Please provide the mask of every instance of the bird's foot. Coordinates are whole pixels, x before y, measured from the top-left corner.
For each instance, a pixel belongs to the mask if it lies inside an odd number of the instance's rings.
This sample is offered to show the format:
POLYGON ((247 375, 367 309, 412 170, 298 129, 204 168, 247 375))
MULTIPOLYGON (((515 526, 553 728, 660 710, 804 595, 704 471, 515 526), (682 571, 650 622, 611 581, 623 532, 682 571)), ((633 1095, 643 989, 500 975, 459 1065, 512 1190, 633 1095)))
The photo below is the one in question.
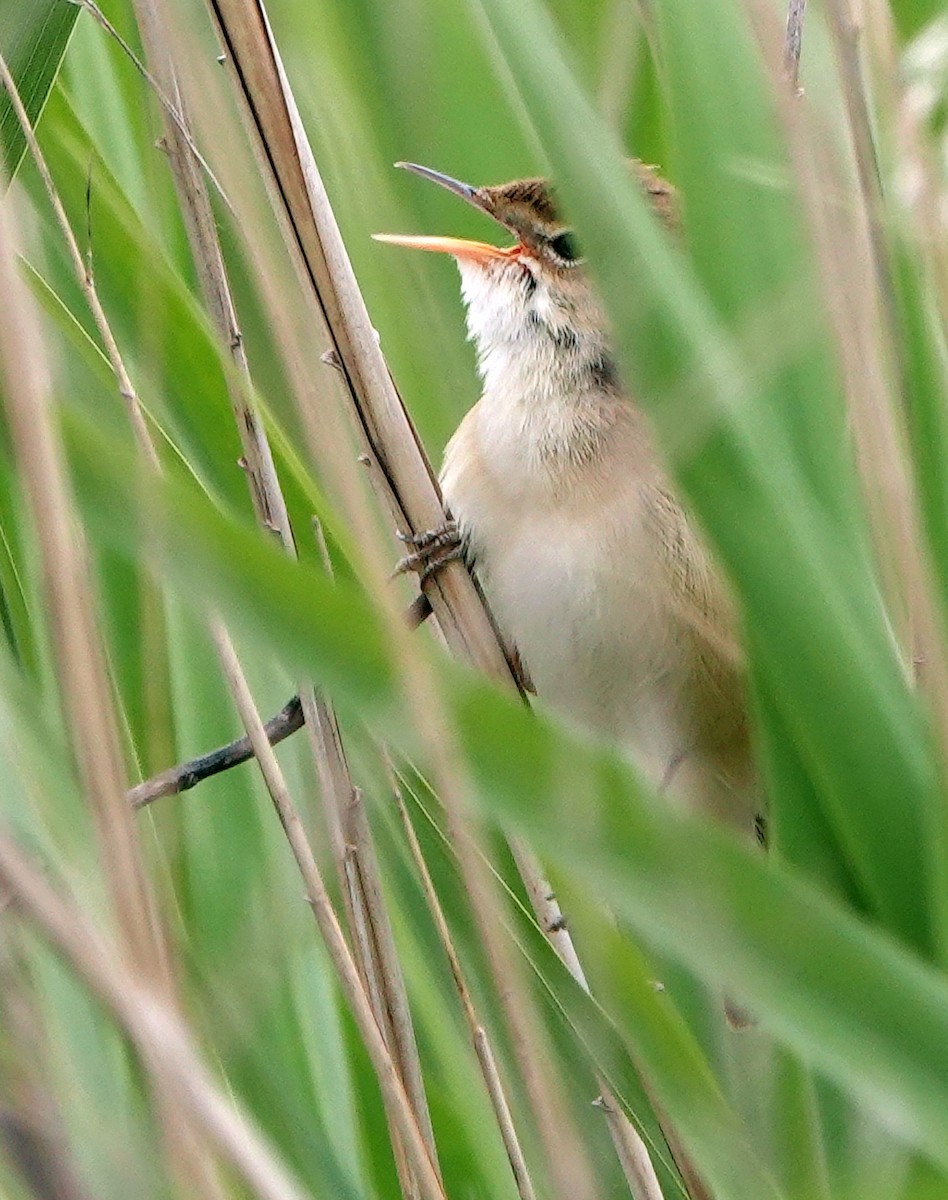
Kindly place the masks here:
POLYGON ((419 574, 419 583, 423 585, 430 577, 450 562, 463 557, 463 542, 456 521, 449 520, 441 528, 415 533, 397 533, 398 538, 414 549, 397 563, 394 575, 404 574, 413 571, 419 574))

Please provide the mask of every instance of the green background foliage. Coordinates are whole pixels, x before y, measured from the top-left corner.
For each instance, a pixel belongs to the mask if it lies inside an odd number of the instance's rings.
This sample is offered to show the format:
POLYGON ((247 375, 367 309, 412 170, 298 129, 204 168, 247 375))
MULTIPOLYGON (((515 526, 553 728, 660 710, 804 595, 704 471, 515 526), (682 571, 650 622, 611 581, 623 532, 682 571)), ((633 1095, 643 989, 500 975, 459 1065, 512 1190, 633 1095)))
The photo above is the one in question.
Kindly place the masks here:
MULTIPOLYGON (((268 11, 386 359, 433 462, 478 389, 451 265, 372 243, 375 230, 496 237, 481 215, 390 165, 411 159, 477 183, 549 171, 611 313, 621 367, 737 594, 746 633, 761 767, 769 795, 772 845, 766 856, 699 820, 668 812, 619 758, 454 664, 423 634, 413 644, 458 753, 463 784, 486 827, 536 1014, 554 1046, 572 1121, 590 1152, 600 1196, 626 1189, 594 1098, 598 1068, 646 1136, 667 1200, 685 1195, 652 1105, 668 1114, 716 1200, 930 1200, 948 1193, 948 879, 941 688, 946 601, 944 257, 899 189, 917 148, 896 134, 908 108, 880 48, 889 15, 896 61, 928 41, 933 86, 943 86, 946 34, 933 1, 867 6, 862 68, 879 153, 878 387, 905 436, 884 447, 912 484, 923 582, 887 588, 898 568, 879 536, 878 500, 897 526, 891 476, 874 477, 858 453, 860 420, 829 279, 868 239, 834 252, 815 233, 806 187, 847 215, 860 211, 858 172, 827 14, 814 2, 804 41, 805 122, 789 115, 771 50, 779 50, 781 7, 712 0, 654 0, 645 16, 624 0, 472 0, 468 5, 280 0, 268 11), (500 832, 518 832, 543 856, 570 917, 596 1002, 571 981, 530 916, 500 832), (627 152, 659 164, 682 191, 686 232, 674 240, 657 227, 622 164, 627 152), (935 617, 921 686, 912 678, 899 603, 935 617), (758 1025, 737 1036, 722 1021, 722 994, 748 1005, 758 1025), (814 175, 799 147, 819 147, 830 166, 814 175)), ((104 352, 8 105, 0 103, 0 137, 28 280, 41 309, 53 398, 89 556, 130 782, 239 732, 204 624, 212 607, 228 620, 262 711, 274 712, 306 675, 337 705, 355 778, 368 797, 384 887, 412 1009, 447 1195, 516 1195, 449 973, 397 815, 378 745, 390 746, 481 1017, 493 1038, 528 1161, 545 1195, 550 1181, 431 779, 437 776, 387 622, 363 576, 344 501, 308 452, 286 342, 274 324, 258 264, 287 295, 297 287, 238 122, 207 14, 195 0, 170 6, 195 136, 234 204, 214 203, 259 403, 265 414, 301 555, 294 564, 254 527, 226 385, 228 362, 204 313, 160 137, 159 110, 138 70, 83 10, 59 0, 0 5, 0 48, 15 73, 58 187, 160 444, 164 478, 144 478, 104 352), (327 532, 335 573, 327 576, 309 527, 315 513, 327 532)), ((259 778, 249 765, 141 813, 138 825, 175 959, 185 1012, 208 1064, 257 1121, 312 1195, 400 1196, 379 1090, 259 778)), ((4 767, 3 822, 108 925, 92 820, 82 795, 59 702, 37 545, 7 428, 0 442, 0 754, 4 767)), ((149 1091, 121 1033, 39 938, 25 952, 43 1024, 43 1068, 74 1159, 91 1195, 174 1195, 149 1091)), ((312 768, 297 738, 279 751, 327 875, 333 873, 312 768)), ((320 331, 305 331, 315 400, 335 404, 320 331)), ((117 0, 105 12, 140 55, 132 5, 117 0)), ((0 1176, 12 1196, 30 1194, 2 1157, 0 1176)), ((933 143, 927 169, 943 201, 943 164, 933 143)), ((862 266, 837 281, 854 303, 862 266)))

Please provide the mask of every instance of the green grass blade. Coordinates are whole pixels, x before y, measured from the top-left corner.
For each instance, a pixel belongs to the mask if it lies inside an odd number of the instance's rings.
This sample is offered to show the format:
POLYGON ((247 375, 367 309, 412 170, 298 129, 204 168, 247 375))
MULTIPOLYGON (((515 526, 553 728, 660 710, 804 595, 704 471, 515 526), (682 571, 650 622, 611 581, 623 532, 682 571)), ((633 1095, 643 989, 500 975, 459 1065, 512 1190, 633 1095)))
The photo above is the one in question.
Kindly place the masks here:
MULTIPOLYGON (((80 9, 78 5, 60 0, 18 0, 0 6, 0 50, 10 69, 31 122, 34 126, 39 119, 56 78, 80 9)), ((0 95, 0 176, 8 182, 16 174, 26 148, 25 139, 9 99, 4 90, 0 95)))
MULTIPOLYGON (((792 872, 735 843, 730 835, 695 820, 674 819, 641 792, 615 757, 588 748, 465 671, 445 665, 450 699, 483 802, 496 818, 526 834, 551 859, 579 872, 657 946, 751 1007, 779 1040, 808 1059, 932 1159, 948 1167, 948 982, 894 942, 800 882, 792 872), (588 815, 579 823, 572 818, 577 804, 588 815)), ((128 554, 138 554, 140 535, 127 513, 143 503, 150 548, 178 593, 201 612, 211 601, 237 629, 253 627, 293 673, 306 672, 328 687, 342 710, 357 713, 411 754, 415 742, 410 716, 400 703, 390 655, 374 612, 357 593, 287 558, 180 487, 143 479, 130 491, 126 465, 99 432, 69 423, 84 510, 96 535, 128 554)))
MULTIPOLYGON (((860 531, 854 531, 845 504, 834 513, 814 490, 785 417, 793 399, 767 371, 750 371, 732 332, 722 323, 699 281, 657 228, 627 173, 615 141, 597 118, 566 65, 554 31, 537 4, 482 0, 481 7, 549 155, 564 200, 573 212, 612 317, 623 371, 652 415, 676 473, 740 592, 758 674, 791 737, 866 904, 909 944, 935 953, 926 886, 918 887, 918 873, 925 870, 925 838, 940 798, 932 746, 888 629, 860 531)), ((700 22, 714 22, 716 5, 703 6, 700 22)))

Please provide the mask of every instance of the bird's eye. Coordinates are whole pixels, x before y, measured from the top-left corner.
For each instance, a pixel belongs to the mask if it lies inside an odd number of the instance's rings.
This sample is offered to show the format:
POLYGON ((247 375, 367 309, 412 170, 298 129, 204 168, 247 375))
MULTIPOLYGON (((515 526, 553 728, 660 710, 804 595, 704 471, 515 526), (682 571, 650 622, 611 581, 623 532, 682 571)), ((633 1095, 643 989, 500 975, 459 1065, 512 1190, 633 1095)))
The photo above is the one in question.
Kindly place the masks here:
POLYGON ((570 230, 564 230, 549 240, 549 245, 554 254, 565 263, 574 264, 580 261, 582 257, 575 235, 570 230))

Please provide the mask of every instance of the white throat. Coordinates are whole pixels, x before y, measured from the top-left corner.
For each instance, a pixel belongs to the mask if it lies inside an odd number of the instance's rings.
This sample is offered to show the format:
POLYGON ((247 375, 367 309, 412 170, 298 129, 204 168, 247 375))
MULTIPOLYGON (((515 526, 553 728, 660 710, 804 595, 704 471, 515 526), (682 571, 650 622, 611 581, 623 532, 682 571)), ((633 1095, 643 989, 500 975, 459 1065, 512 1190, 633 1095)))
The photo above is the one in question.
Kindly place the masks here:
POLYGON ((613 422, 618 399, 614 368, 601 321, 580 319, 569 297, 557 294, 532 264, 506 261, 485 266, 459 261, 469 337, 475 347, 485 393, 479 406, 485 442, 500 456, 511 458, 510 467, 518 469, 586 459, 594 450, 599 438, 613 422))

